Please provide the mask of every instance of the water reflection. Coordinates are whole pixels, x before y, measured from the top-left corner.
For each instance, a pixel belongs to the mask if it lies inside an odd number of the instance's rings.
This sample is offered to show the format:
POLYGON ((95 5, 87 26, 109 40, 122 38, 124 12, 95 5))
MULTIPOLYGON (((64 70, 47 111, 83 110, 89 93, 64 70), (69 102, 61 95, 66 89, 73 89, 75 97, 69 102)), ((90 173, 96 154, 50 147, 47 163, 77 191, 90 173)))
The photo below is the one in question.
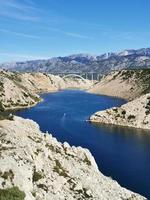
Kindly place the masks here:
POLYGON ((93 127, 94 125, 98 130, 99 128, 99 131, 107 133, 105 134, 110 134, 116 136, 114 137, 122 138, 126 140, 132 141, 135 140, 137 142, 138 139, 138 145, 143 146, 150 148, 149 143, 150 145, 150 130, 146 130, 138 129, 130 127, 126 127, 114 125, 110 125, 102 124, 93 123, 93 127))

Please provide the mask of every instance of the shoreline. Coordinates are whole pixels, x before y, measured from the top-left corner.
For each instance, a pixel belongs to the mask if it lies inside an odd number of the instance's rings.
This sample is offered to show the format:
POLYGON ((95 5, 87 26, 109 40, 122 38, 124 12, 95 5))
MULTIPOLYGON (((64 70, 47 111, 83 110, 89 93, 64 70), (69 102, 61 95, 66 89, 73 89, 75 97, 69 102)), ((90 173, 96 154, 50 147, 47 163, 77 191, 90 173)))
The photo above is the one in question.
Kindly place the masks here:
MULTIPOLYGON (((47 91, 42 91, 35 94, 38 94, 40 96, 40 100, 31 105, 25 106, 21 106, 9 108, 4 108, 6 109, 2 112, 8 112, 22 110, 34 107, 35 106, 39 103, 45 100, 41 98, 41 95, 46 94, 55 93, 56 92, 60 92, 66 90, 77 90, 87 92, 88 94, 87 90, 88 92, 88 89, 78 88, 66 88, 62 89, 64 88, 56 90, 51 91, 53 90, 47 91)), ((116 98, 118 98, 117 96, 116 98)))
POLYGON ((79 90, 87 90, 91 87, 92 83, 90 80, 82 81, 84 80, 75 80, 69 79, 66 81, 62 78, 58 76, 55 76, 51 74, 37 73, 24 73, 20 74, 20 73, 13 72, 2 70, 0 74, 2 78, 0 82, 1 83, 0 94, 1 92, 0 107, 1 111, 7 112, 11 112, 11 111, 29 108, 34 106, 38 103, 42 101, 39 95, 46 93, 58 92, 64 89, 71 88, 75 88, 79 90))
MULTIPOLYGON (((114 98, 119 98, 119 99, 122 99, 126 101, 129 102, 135 99, 135 98, 126 98, 126 97, 124 97, 123 95, 115 95, 115 94, 110 94, 106 92, 106 93, 94 92, 94 91, 93 92, 89 90, 86 91, 91 94, 90 94, 101 95, 101 96, 114 97, 114 98), (107 93, 107 94, 106 93, 107 93)), ((137 96, 136 98, 138 98, 137 96)))
POLYGON ((89 120, 91 123, 102 124, 111 124, 116 126, 129 127, 135 128, 137 129, 150 130, 150 93, 149 93, 139 97, 132 101, 126 103, 119 107, 115 107, 96 112, 90 116, 89 120))
POLYGON ((88 120, 85 120, 88 122, 94 125, 99 125, 99 126, 103 125, 110 126, 118 127, 122 128, 120 127, 125 128, 130 128, 136 130, 134 129, 149 131, 150 129, 150 128, 144 128, 133 126, 124 125, 120 124, 108 123, 103 122, 99 123, 99 122, 93 120, 92 122, 89 118, 88 120))
POLYGON ((7 170, 11 170, 9 174, 12 178, 7 180, 7 185, 10 187, 16 186, 25 193, 27 200, 32 199, 34 200, 33 191, 36 191, 37 196, 43 195, 41 199, 57 198, 57 193, 65 198, 67 194, 67 199, 74 199, 78 198, 83 199, 117 199, 130 199, 134 197, 135 200, 146 200, 145 197, 121 186, 117 181, 106 176, 99 170, 94 158, 88 149, 80 147, 70 146, 67 142, 61 143, 49 133, 44 133, 39 129, 39 125, 31 120, 19 117, 15 117, 13 121, 8 120, 0 121, 0 126, 2 137, 4 141, 2 145, 4 149, 1 153, 3 157, 0 161, 1 175, 0 177, 3 181, 3 174, 7 172, 7 170), (37 180, 34 179, 36 174, 41 175, 37 180), (11 161, 8 166, 8 160, 11 161), (15 179, 21 176, 23 178, 15 179), (40 188, 41 185, 45 187, 40 188), (77 197, 72 198, 74 195, 77 197))

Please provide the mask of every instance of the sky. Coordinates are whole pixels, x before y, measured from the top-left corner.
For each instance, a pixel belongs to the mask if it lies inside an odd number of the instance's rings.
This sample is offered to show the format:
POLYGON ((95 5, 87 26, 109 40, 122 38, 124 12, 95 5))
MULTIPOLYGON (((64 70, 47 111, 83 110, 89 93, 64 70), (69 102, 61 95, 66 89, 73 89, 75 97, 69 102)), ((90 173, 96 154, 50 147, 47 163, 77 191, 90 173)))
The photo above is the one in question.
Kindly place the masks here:
POLYGON ((86 53, 95 55, 99 55, 103 53, 120 51, 126 49, 135 49, 147 47, 150 47, 150 1, 148 0, 0 0, 0 62, 22 61, 26 60, 43 59, 59 56, 64 56, 79 53, 86 53))

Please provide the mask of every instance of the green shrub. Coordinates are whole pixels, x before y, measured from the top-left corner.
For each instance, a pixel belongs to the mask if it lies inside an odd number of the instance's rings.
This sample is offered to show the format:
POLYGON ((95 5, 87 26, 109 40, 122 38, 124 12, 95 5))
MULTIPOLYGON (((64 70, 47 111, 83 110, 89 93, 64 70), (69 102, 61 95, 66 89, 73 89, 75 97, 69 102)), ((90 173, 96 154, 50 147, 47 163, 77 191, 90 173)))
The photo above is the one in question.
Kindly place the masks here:
POLYGON ((150 114, 150 110, 146 110, 145 113, 147 115, 149 115, 150 114))
POLYGON ((14 177, 14 174, 12 170, 8 170, 10 171, 6 171, 0 176, 6 180, 10 179, 12 181, 14 177))
POLYGON ((38 184, 37 187, 42 189, 47 192, 48 192, 48 187, 44 184, 38 184))
POLYGON ((37 182, 39 180, 43 178, 42 174, 39 172, 34 171, 33 176, 33 180, 32 178, 33 182, 37 182))
POLYGON ((1 101, 0 102, 0 111, 4 111, 4 107, 1 101))
POLYGON ((125 115, 126 113, 126 111, 124 109, 122 112, 122 115, 125 115))
POLYGON ((14 188, 0 189, 0 200, 24 200, 25 197, 25 193, 21 191, 20 191, 18 187, 12 187, 14 188))
POLYGON ((129 120, 135 119, 135 116, 133 115, 129 115, 128 117, 128 121, 129 120))
POLYGON ((4 111, 0 111, 0 120, 6 120, 4 119, 13 120, 14 119, 14 115, 11 113, 4 111))
POLYGON ((55 161, 55 165, 53 169, 53 171, 57 173, 61 176, 66 177, 70 177, 68 175, 68 171, 65 170, 59 161, 59 160, 56 159, 55 161))
POLYGON ((85 163, 90 166, 91 166, 91 162, 86 155, 85 158, 83 161, 85 163))
POLYGON ((34 197, 36 197, 36 193, 37 192, 33 191, 31 192, 34 197))

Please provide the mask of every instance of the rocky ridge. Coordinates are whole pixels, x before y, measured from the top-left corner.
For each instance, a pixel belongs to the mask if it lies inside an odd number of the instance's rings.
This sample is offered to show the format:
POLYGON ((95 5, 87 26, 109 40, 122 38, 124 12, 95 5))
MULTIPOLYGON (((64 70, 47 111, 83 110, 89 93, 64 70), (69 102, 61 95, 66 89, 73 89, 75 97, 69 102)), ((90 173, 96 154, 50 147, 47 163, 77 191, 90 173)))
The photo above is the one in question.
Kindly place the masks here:
POLYGON ((106 74, 112 71, 112 70, 131 69, 146 68, 150 68, 150 48, 143 48, 141 49, 135 50, 133 49, 129 50, 125 50, 121 52, 115 53, 108 53, 96 56, 85 54, 78 54, 69 56, 61 57, 57 57, 46 60, 37 60, 20 62, 6 63, 2 63, 0 66, 1 69, 7 69, 15 71, 30 72, 37 72, 58 73, 64 73, 68 72, 71 73, 75 73, 92 72, 102 74, 106 74))
POLYGON ((135 128, 150 129, 150 93, 145 95, 144 95, 132 101, 125 104, 120 107, 116 107, 102 111, 97 112, 89 118, 92 123, 111 124, 125 126, 133 127, 135 128))
POLYGON ((1 70, 3 71, 0 71, 0 111, 24 108, 33 106, 41 100, 40 96, 37 94, 41 93, 52 92, 57 91, 62 89, 71 88, 87 89, 87 88, 91 87, 92 83, 92 82, 88 80, 76 79, 64 79, 58 76, 50 75, 52 74, 34 73, 21 73, 5 71, 1 70))
POLYGON ((129 100, 132 100, 140 96, 149 92, 150 92, 150 69, 141 69, 137 70, 125 70, 113 71, 107 75, 104 75, 102 79, 101 79, 99 83, 95 84, 95 86, 90 89, 89 92, 92 93, 104 95, 114 96, 122 98, 129 100))
POLYGON ((60 200, 86 199, 93 200, 130 200, 128 199, 136 200, 145 199, 145 198, 126 189, 121 187, 118 183, 110 178, 106 177, 99 171, 94 159, 88 150, 80 147, 72 147, 66 142, 63 144, 59 142, 48 133, 41 133, 37 124, 30 120, 26 120, 15 116, 13 120, 4 120, 0 121, 0 198, 6 197, 8 194, 11 194, 11 198, 15 195, 20 195, 20 200, 49 200, 47 199, 60 200))

